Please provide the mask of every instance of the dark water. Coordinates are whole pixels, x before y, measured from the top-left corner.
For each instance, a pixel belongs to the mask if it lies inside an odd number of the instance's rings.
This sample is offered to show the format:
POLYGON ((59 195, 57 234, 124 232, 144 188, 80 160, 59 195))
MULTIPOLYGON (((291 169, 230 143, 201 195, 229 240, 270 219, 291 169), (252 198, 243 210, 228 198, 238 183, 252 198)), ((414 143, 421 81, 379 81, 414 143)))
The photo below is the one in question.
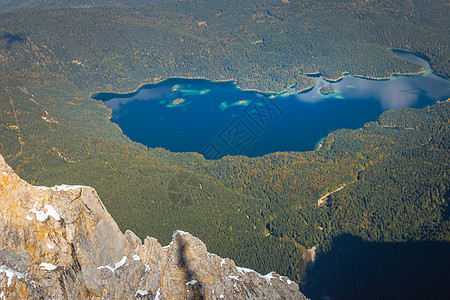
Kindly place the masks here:
POLYGON ((330 83, 318 77, 316 86, 308 92, 295 95, 265 95, 252 91, 242 91, 232 82, 217 83, 206 80, 169 79, 157 84, 144 86, 135 93, 127 94, 118 94, 102 93, 94 95, 94 99, 102 100, 108 108, 113 109, 112 121, 118 124, 129 138, 151 147, 162 147, 175 152, 195 151, 204 154, 206 158, 215 159, 227 154, 236 155, 258 156, 277 151, 296 151, 313 150, 321 139, 334 130, 341 128, 357 129, 367 122, 374 121, 385 110, 409 107, 419 108, 450 98, 449 81, 433 74, 426 61, 413 54, 404 52, 395 52, 398 56, 411 60, 422 65, 426 70, 425 74, 418 76, 396 76, 389 80, 371 80, 347 76, 338 82, 330 83), (323 96, 318 90, 324 85, 334 87, 335 93, 323 96))
POLYGON ((327 252, 318 255, 313 267, 301 285, 302 292, 311 299, 449 299, 450 291, 449 281, 450 277, 450 243, 446 242, 426 241, 408 242, 402 243, 374 242, 364 241, 361 237, 347 235, 333 237, 327 252))

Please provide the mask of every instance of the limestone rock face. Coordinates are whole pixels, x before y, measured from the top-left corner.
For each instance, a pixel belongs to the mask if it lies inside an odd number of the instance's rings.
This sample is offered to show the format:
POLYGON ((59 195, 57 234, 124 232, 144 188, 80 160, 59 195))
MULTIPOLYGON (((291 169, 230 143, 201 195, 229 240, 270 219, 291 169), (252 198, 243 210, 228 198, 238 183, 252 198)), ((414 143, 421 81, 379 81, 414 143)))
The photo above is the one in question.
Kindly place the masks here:
POLYGON ((194 299, 306 299, 299 291, 298 285, 287 278, 271 273, 263 276, 252 270, 237 267, 233 261, 207 252, 205 244, 188 233, 180 231, 175 232, 171 243, 163 248, 153 237, 146 237, 143 243, 132 231, 121 232, 93 188, 80 186, 35 187, 20 179, 0 155, 0 299, 194 299))

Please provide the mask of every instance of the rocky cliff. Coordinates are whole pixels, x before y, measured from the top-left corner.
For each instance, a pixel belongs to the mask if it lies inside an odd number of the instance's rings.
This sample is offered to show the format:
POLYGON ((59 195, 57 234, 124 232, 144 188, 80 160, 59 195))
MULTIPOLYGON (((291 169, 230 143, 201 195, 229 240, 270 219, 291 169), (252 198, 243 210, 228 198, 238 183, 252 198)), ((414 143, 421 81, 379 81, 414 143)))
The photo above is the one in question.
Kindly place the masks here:
POLYGON ((296 284, 287 278, 274 273, 263 275, 249 269, 237 267, 232 260, 208 253, 204 243, 188 233, 180 231, 175 232, 171 243, 163 248, 152 236, 145 238, 144 243, 131 231, 122 233, 104 206, 94 189, 89 187, 60 185, 51 188, 33 186, 19 178, 0 155, 0 299, 132 299, 136 298, 153 299, 304 299, 296 284))

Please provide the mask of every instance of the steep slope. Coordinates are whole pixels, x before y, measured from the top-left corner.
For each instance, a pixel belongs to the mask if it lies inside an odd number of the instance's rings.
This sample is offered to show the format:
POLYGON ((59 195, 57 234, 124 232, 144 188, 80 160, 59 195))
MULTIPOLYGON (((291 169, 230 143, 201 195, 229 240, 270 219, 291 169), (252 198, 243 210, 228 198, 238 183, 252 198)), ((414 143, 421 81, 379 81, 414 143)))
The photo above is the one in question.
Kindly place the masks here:
POLYGON ((137 236, 129 230, 123 235, 92 187, 78 186, 35 187, 20 179, 0 155, 0 296, 9 299, 34 299, 50 297, 54 299, 129 299, 136 298, 159 299, 182 299, 186 298, 205 299, 252 299, 295 299, 304 298, 296 284, 285 277, 272 273, 263 276, 250 269, 236 267, 233 261, 208 253, 204 243, 186 232, 178 231, 173 234, 172 241, 168 246, 162 247, 155 238, 147 237, 143 244, 137 236))

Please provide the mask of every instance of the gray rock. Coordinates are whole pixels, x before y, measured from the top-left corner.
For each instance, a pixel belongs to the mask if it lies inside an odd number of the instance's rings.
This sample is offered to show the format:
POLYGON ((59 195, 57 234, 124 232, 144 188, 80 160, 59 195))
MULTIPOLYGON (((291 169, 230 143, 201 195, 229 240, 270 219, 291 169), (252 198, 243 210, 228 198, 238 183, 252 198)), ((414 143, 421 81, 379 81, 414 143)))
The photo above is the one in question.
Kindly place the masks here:
POLYGON ((169 299, 305 299, 295 282, 274 273, 262 275, 252 270, 237 267, 233 261, 207 252, 206 244, 186 232, 175 231, 171 244, 163 248, 153 237, 146 237, 143 243, 132 231, 121 232, 93 188, 76 186, 35 187, 20 179, 0 155, 0 298, 13 299, 169 299))

